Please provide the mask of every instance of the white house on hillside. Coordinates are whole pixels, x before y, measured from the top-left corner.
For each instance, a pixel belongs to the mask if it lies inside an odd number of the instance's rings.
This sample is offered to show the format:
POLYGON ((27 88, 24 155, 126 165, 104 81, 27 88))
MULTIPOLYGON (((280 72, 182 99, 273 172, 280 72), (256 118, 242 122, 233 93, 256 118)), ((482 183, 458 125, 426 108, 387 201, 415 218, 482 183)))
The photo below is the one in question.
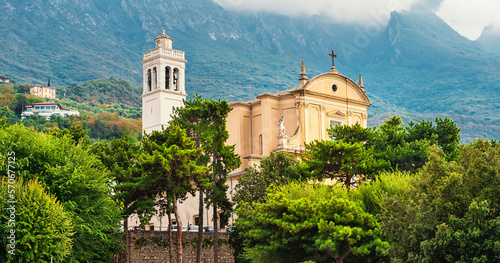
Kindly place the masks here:
POLYGON ((28 106, 26 106, 24 111, 22 112, 21 117, 23 120, 32 115, 38 113, 39 116, 43 116, 49 119, 53 115, 65 117, 72 115, 76 115, 79 116, 79 111, 63 108, 59 103, 51 102, 44 102, 40 103, 34 103, 28 106))

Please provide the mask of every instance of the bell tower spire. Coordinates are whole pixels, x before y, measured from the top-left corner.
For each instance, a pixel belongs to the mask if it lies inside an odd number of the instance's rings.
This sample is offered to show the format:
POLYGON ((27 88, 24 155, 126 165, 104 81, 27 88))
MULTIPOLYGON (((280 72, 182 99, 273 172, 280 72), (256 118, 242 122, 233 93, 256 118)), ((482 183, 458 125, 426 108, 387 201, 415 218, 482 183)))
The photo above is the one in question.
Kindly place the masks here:
POLYGON ((172 49, 172 45, 173 39, 166 35, 164 29, 162 34, 154 39, 156 44, 154 48, 143 53, 143 76, 142 113, 143 126, 142 124, 143 131, 149 133, 154 130, 160 130, 171 121, 174 107, 183 107, 183 100, 187 95, 185 89, 185 64, 188 60, 185 60, 185 52, 172 49))
POLYGON ((359 80, 358 84, 360 87, 362 91, 366 93, 366 91, 364 87, 363 78, 362 80, 362 75, 360 72, 359 76, 359 80))

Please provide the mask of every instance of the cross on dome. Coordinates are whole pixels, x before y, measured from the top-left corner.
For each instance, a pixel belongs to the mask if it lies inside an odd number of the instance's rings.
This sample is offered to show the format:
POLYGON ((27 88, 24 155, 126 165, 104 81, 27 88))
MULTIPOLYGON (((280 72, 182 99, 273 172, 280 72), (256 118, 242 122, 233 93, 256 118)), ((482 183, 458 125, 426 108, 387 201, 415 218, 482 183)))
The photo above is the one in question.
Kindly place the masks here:
POLYGON ((335 57, 337 57, 337 56, 334 52, 334 50, 332 50, 330 54, 329 52, 329 56, 333 57, 332 58, 332 63, 331 72, 337 73, 339 72, 335 69, 334 62, 335 57))
POLYGON ((334 63, 335 56, 336 58, 337 56, 338 55, 334 54, 334 50, 332 50, 330 54, 328 55, 332 57, 332 68, 335 68, 334 63))

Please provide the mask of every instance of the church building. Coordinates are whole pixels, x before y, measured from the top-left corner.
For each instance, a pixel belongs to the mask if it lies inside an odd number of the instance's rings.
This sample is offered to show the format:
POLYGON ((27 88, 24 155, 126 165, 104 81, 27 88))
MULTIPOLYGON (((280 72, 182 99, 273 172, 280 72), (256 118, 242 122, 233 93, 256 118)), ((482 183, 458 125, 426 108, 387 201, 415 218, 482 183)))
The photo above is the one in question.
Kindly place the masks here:
POLYGON ((330 71, 309 79, 306 73, 304 62, 302 64, 298 86, 272 94, 266 93, 258 95, 256 99, 245 102, 230 102, 232 109, 227 120, 227 126, 230 136, 227 144, 236 146, 236 151, 242 158, 242 166, 230 175, 237 176, 243 173, 245 168, 258 163, 271 152, 285 151, 293 153, 297 156, 305 152, 305 144, 315 140, 329 140, 327 130, 331 125, 350 125, 358 123, 363 127, 367 127, 367 109, 371 104, 366 94, 361 75, 358 83, 339 73, 334 66, 334 60, 336 56, 332 50, 332 66, 330 71))
MULTIPOLYGON (((327 130, 331 125, 350 125, 358 123, 367 128, 367 109, 371 104, 366 94, 361 76, 358 83, 338 72, 334 65, 335 54, 332 50, 332 66, 330 71, 308 79, 303 60, 297 86, 277 93, 262 93, 253 100, 244 102, 229 102, 232 109, 227 118, 227 129, 229 133, 228 145, 235 145, 235 151, 242 157, 242 165, 228 176, 229 195, 231 195, 238 178, 245 173, 245 168, 258 163, 272 152, 285 151, 293 153, 298 157, 305 152, 305 145, 314 140, 329 140, 327 130)), ((164 33, 155 38, 156 47, 144 53, 143 63, 143 131, 149 133, 168 125, 174 108, 183 106, 182 100, 186 98, 184 75, 186 62, 184 52, 172 49, 172 39, 164 33)), ((198 213, 198 198, 190 197, 178 207, 183 226, 195 225, 199 222, 198 213)), ((148 228, 156 230, 167 230, 166 218, 154 216, 148 228)), ((212 208, 204 213, 206 226, 212 226, 212 208)), ((139 225, 137 217, 132 216, 129 220, 129 226, 139 225)), ((228 224, 232 224, 231 218, 228 224)))

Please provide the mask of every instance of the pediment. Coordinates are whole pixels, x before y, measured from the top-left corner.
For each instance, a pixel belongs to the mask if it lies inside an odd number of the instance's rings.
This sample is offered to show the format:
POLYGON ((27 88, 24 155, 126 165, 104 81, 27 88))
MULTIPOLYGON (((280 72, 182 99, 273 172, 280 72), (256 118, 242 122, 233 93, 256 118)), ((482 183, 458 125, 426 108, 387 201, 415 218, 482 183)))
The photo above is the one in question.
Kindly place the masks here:
POLYGON ((327 113, 328 118, 329 117, 346 117, 347 115, 338 110, 334 110, 327 113))
POLYGON ((309 80, 303 88, 304 91, 321 96, 324 96, 336 98, 344 100, 354 101, 368 106, 372 104, 371 103, 365 92, 363 88, 349 78, 344 76, 340 74, 328 72, 315 77, 309 80))

